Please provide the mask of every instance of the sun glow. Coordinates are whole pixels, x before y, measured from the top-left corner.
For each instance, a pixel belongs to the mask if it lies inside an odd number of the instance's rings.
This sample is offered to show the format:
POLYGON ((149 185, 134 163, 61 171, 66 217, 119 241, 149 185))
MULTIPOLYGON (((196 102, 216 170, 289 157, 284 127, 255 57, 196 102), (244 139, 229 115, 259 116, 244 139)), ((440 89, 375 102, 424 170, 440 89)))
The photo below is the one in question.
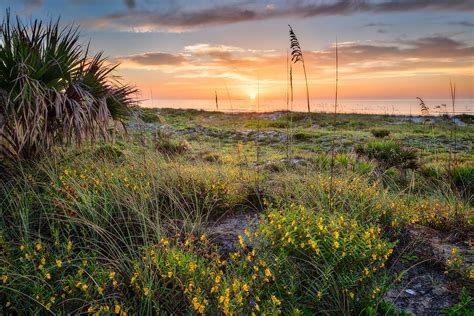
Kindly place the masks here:
POLYGON ((249 99, 254 100, 256 99, 257 95, 257 91, 252 89, 253 90, 249 90, 247 94, 248 94, 249 99))

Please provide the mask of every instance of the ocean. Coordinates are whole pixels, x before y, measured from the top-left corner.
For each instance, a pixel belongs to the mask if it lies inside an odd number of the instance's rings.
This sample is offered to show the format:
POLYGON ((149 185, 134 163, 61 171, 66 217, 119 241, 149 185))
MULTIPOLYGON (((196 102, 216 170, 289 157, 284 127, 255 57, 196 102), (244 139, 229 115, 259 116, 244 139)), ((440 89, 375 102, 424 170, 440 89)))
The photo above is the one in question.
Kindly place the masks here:
MULTIPOLYGON (((288 110, 286 100, 260 100, 257 104, 257 100, 245 99, 219 99, 217 107, 215 100, 209 99, 150 99, 141 101, 141 106, 146 107, 191 109, 197 109, 209 111, 236 112, 260 112, 283 111, 288 110)), ((392 115, 421 115, 419 101, 414 98, 412 99, 340 99, 338 102, 337 113, 343 113, 377 114, 392 115)), ((431 115, 441 115, 447 112, 452 113, 452 105, 450 99, 424 99, 425 104, 429 109, 431 115)), ((310 100, 311 112, 334 112, 334 100, 324 99, 310 100)), ((472 99, 458 99, 455 103, 455 112, 459 114, 463 113, 474 114, 474 100, 472 99)), ((306 100, 295 100, 289 110, 300 112, 307 112, 307 107, 306 100)))

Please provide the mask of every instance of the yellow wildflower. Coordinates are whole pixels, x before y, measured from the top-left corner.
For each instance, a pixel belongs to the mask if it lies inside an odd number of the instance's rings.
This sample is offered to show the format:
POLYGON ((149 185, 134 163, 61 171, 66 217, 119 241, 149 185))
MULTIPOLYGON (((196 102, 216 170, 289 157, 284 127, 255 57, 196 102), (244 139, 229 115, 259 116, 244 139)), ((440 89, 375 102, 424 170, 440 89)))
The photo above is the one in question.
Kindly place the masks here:
POLYGON ((272 302, 276 305, 277 305, 277 306, 281 304, 281 302, 276 296, 272 295, 271 298, 272 302))
POLYGON ((265 271, 265 276, 267 277, 271 277, 272 275, 271 271, 269 271, 271 270, 267 268, 265 271))

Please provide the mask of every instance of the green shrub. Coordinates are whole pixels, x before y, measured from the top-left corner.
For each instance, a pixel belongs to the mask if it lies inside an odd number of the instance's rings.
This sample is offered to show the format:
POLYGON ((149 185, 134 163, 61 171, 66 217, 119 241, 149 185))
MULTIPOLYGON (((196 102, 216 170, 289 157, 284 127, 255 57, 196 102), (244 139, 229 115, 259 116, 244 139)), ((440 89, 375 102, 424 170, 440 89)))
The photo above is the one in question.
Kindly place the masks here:
POLYGON ((205 161, 210 162, 219 162, 221 161, 221 157, 219 153, 215 152, 207 152, 202 155, 202 159, 205 161))
POLYGON ((360 174, 368 174, 372 172, 375 168, 376 167, 374 163, 369 161, 369 162, 357 160, 356 161, 354 164, 354 171, 360 174))
POLYGON ((461 121, 466 124, 474 124, 474 115, 466 114, 459 114, 461 115, 456 115, 456 119, 457 118, 461 121))
POLYGON ((317 138, 317 136, 313 134, 307 132, 301 131, 294 133, 293 138, 298 141, 309 141, 315 138, 317 138))
POLYGON ((142 109, 142 111, 140 114, 140 118, 143 122, 148 123, 154 123, 161 122, 162 120, 162 118, 157 114, 156 110, 150 109, 142 109))
POLYGON ((390 135, 390 131, 386 129, 372 129, 371 132, 374 137, 378 138, 382 138, 386 137, 390 135))
POLYGON ((351 161, 350 157, 348 155, 344 154, 337 154, 335 158, 335 160, 336 164, 344 168, 347 168, 349 165, 351 161))
POLYGON ((400 176, 400 172, 397 168, 393 167, 390 167, 384 171, 383 175, 391 179, 395 179, 399 177, 400 176))
POLYGON ((186 141, 185 140, 177 139, 169 137, 160 137, 159 139, 155 141, 154 145, 156 150, 161 153, 169 156, 178 155, 188 152, 191 148, 190 144, 186 141))
POLYGON ((98 157, 99 158, 113 161, 117 162, 121 162, 125 160, 125 156, 122 150, 119 146, 109 144, 105 144, 100 146, 94 151, 94 156, 98 157))
POLYGON ((391 167, 414 168, 417 166, 417 154, 414 148, 406 147, 402 146, 400 143, 393 141, 386 141, 372 140, 365 144, 361 144, 356 147, 356 152, 359 154, 364 155, 370 159, 375 159, 385 168, 391 167))

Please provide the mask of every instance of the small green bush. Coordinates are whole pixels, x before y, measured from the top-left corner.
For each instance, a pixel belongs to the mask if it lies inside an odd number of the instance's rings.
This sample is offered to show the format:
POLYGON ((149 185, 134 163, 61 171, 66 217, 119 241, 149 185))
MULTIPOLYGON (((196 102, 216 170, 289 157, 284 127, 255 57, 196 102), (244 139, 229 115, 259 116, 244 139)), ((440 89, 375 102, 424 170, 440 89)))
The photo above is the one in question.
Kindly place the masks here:
POLYGON ((157 151, 168 156, 172 156, 186 153, 186 152, 190 151, 191 147, 187 141, 170 137, 165 137, 161 136, 157 138, 156 137, 154 146, 157 151))
POLYGON ((349 156, 345 154, 337 154, 335 158, 335 160, 336 164, 344 168, 346 168, 348 167, 351 160, 349 156))
POLYGON ((202 154, 202 158, 204 161, 211 162, 219 162, 221 161, 221 157, 219 153, 215 152, 207 152, 202 154))
POLYGON ((316 136, 316 135, 302 131, 301 131, 294 133, 293 138, 297 141, 309 141, 317 137, 316 136))
POLYGON ((374 137, 379 138, 384 138, 390 135, 390 131, 386 129, 372 129, 371 132, 374 137))
POLYGON ((100 146, 95 150, 94 155, 99 158, 117 162, 121 162, 125 160, 125 158, 124 154, 122 150, 119 146, 109 144, 105 144, 100 146))
POLYGON ((144 122, 147 123, 154 123, 161 122, 161 119, 159 115, 157 114, 155 110, 149 109, 143 109, 143 110, 140 115, 140 119, 144 122))
POLYGON ((394 141, 388 141, 372 140, 365 144, 361 144, 356 147, 356 152, 369 158, 377 160, 384 168, 394 167, 398 167, 414 169, 417 165, 417 152, 412 148, 403 146, 399 143, 394 141))
POLYGON ((360 174, 368 174, 372 172, 375 168, 376 167, 374 163, 373 162, 369 162, 361 161, 357 160, 354 164, 354 171, 360 174))

